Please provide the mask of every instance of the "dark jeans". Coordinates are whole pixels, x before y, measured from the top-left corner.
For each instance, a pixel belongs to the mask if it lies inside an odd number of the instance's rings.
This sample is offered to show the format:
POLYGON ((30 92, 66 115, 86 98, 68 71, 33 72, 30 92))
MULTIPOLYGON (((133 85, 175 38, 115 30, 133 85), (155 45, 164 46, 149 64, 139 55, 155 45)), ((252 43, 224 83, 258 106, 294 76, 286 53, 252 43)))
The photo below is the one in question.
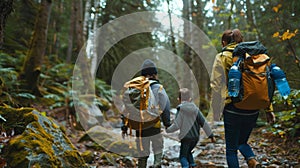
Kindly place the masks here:
POLYGON ((258 112, 253 114, 242 115, 228 112, 225 107, 224 114, 225 138, 226 144, 226 157, 229 168, 239 168, 238 156, 237 155, 237 150, 239 150, 246 160, 255 157, 254 153, 253 153, 252 149, 247 142, 252 131, 256 124, 256 123, 258 116, 258 112))
POLYGON ((181 140, 180 153, 179 157, 182 168, 189 168, 191 166, 196 166, 193 156, 191 151, 193 150, 197 143, 199 139, 195 138, 196 139, 183 139, 181 140))

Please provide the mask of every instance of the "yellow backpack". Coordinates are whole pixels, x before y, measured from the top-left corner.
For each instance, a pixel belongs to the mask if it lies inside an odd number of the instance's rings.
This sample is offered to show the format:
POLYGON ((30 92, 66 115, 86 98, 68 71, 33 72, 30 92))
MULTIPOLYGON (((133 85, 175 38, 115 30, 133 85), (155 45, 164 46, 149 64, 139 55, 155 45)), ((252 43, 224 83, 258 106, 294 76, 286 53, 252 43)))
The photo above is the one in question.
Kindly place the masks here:
MULTIPOLYGON (((139 130, 145 129, 153 126, 160 120, 160 116, 162 112, 159 108, 158 101, 153 92, 150 86, 159 82, 151 80, 143 76, 139 76, 129 81, 124 84, 124 91, 122 97, 125 106, 125 110, 123 112, 124 119, 125 123, 130 129, 139 130)), ((162 88, 162 85, 160 85, 159 92, 162 88)))
POLYGON ((271 103, 275 88, 274 80, 271 78, 270 71, 270 57, 266 53, 266 49, 258 40, 253 42, 245 42, 239 43, 236 47, 233 52, 233 62, 239 61, 239 68, 242 73, 240 89, 239 93, 237 97, 231 97, 235 107, 242 109, 248 110, 265 109, 269 107, 271 103))

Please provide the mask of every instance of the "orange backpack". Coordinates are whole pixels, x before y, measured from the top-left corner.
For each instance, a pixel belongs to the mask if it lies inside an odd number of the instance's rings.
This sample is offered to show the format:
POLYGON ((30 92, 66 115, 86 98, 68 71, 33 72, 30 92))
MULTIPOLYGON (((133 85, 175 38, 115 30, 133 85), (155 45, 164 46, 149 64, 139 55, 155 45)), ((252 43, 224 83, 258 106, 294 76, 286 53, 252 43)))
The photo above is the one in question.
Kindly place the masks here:
POLYGON ((239 68, 242 73, 239 96, 235 97, 231 97, 235 107, 242 109, 248 110, 265 109, 269 107, 271 103, 275 88, 274 82, 270 74, 270 57, 266 53, 266 49, 260 42, 254 41, 256 42, 242 42, 234 49, 233 54, 233 62, 239 61, 239 68))

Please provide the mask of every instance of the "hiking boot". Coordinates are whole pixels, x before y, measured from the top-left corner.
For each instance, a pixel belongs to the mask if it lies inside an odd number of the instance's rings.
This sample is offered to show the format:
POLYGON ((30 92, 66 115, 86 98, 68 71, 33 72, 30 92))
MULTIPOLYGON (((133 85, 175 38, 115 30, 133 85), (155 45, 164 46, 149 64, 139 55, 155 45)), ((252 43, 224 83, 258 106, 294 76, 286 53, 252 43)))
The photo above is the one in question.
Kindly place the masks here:
POLYGON ((261 164, 259 162, 258 163, 256 159, 252 158, 253 159, 249 159, 247 162, 249 168, 261 168, 261 164))
POLYGON ((161 168, 162 157, 162 153, 157 153, 159 154, 154 154, 154 166, 152 167, 157 168, 161 168))
POLYGON ((139 158, 138 161, 138 168, 146 168, 147 166, 147 158, 139 158))

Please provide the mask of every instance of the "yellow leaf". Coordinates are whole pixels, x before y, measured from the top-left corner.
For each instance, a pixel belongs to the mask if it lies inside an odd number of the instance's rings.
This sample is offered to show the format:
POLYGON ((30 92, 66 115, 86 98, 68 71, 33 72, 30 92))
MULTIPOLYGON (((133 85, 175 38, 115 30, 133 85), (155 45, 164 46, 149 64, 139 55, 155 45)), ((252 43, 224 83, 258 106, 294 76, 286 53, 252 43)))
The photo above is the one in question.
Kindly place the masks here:
POLYGON ((212 3, 215 3, 215 0, 212 0, 212 3))
POLYGON ((284 32, 281 38, 283 39, 281 40, 285 40, 288 39, 289 34, 288 30, 287 32, 284 32))
MULTIPOLYGON (((296 36, 296 33, 291 32, 293 33, 290 33, 289 29, 285 32, 284 32, 281 38, 283 39, 281 40, 286 40, 290 39, 295 36, 296 36)), ((296 32, 299 30, 295 30, 295 32, 296 32)))
POLYGON ((275 11, 277 13, 279 9, 278 7, 273 7, 273 9, 272 7, 273 11, 275 11))
POLYGON ((298 29, 297 28, 294 32, 296 35, 298 33, 298 29))
POLYGON ((281 4, 278 4, 278 5, 272 8, 274 12, 275 11, 277 14, 279 10, 282 6, 281 4))
POLYGON ((279 37, 280 33, 279 35, 279 32, 275 32, 273 35, 274 39, 275 37, 279 37))
POLYGON ((220 8, 216 6, 213 6, 213 11, 217 11, 216 12, 220 11, 220 8))

